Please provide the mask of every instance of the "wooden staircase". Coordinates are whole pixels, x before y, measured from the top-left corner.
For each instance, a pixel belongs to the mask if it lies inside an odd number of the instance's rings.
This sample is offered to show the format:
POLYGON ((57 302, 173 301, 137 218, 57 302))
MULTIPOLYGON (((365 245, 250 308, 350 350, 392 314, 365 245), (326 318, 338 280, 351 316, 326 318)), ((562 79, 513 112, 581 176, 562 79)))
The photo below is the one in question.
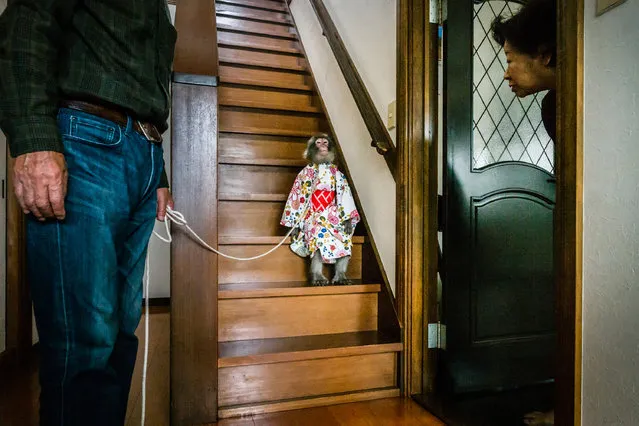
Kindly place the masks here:
MULTIPOLYGON (((307 263, 292 252, 286 244, 267 257, 249 262, 239 262, 220 257, 218 261, 218 405, 220 418, 388 397, 398 395, 398 354, 403 348, 398 338, 385 333, 380 308, 389 304, 378 265, 362 224, 355 235, 349 277, 357 281, 351 286, 308 287, 306 283, 307 263)), ((316 131, 330 131, 286 3, 278 0, 217 0, 216 5, 220 70, 218 172, 218 246, 221 251, 236 256, 252 256, 266 251, 279 242, 287 230, 279 225, 284 203, 296 175, 305 164, 302 158, 306 140, 316 131)))

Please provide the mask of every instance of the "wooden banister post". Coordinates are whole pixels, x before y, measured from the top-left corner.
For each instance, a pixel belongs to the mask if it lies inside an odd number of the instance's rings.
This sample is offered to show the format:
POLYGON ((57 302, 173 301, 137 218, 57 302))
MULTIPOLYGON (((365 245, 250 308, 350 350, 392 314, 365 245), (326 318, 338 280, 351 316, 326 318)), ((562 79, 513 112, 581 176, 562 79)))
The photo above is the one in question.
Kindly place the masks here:
MULTIPOLYGON (((176 11, 176 26, 178 34, 175 57, 172 91, 172 186, 176 209, 182 212, 196 232, 212 246, 217 247, 217 148, 218 104, 217 100, 218 62, 214 0, 179 0, 176 11)), ((173 227, 174 238, 171 250, 171 425, 176 426, 212 423, 217 419, 217 256, 201 246, 181 229, 173 227)))

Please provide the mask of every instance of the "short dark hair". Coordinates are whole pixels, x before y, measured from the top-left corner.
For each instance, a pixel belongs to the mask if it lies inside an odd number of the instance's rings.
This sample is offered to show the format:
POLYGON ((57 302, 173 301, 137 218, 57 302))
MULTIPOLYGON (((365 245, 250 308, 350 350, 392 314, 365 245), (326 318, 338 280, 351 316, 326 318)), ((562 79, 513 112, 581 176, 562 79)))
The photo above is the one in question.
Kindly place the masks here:
POLYGON ((551 55, 549 66, 556 67, 556 0, 528 0, 516 14, 505 20, 502 16, 498 16, 492 23, 491 29, 494 40, 503 47, 506 41, 519 51, 528 55, 547 54, 551 55))

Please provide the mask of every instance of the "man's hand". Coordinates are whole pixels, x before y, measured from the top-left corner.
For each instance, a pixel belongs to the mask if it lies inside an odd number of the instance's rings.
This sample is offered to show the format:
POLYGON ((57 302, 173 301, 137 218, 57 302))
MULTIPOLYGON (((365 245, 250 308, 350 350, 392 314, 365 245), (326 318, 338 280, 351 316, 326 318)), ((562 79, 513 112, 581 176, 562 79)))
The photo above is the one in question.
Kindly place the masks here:
POLYGON ((54 217, 60 220, 64 219, 66 214, 64 206, 64 201, 67 191, 67 169, 63 153, 51 151, 41 151, 21 155, 16 158, 13 171, 14 175, 14 190, 18 201, 25 215, 31 213, 40 221, 54 217))
POLYGON ((160 222, 165 220, 167 207, 168 205, 172 210, 174 206, 173 198, 168 188, 159 188, 157 191, 157 218, 160 222))

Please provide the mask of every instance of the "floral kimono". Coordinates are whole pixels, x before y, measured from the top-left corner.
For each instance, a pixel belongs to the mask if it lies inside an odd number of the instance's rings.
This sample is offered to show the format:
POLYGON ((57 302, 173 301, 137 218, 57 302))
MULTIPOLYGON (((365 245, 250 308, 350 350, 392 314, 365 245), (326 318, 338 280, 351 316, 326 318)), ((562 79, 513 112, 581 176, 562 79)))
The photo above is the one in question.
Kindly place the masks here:
POLYGON ((302 257, 312 256, 319 250, 324 263, 335 263, 336 259, 351 255, 352 245, 352 235, 346 234, 343 223, 349 219, 352 223, 354 229, 360 218, 355 205, 349 185, 345 177, 334 164, 314 164, 305 167, 297 176, 286 203, 281 221, 282 225, 291 228, 297 226, 303 213, 305 218, 299 227, 301 231, 293 240, 290 246, 291 250, 302 257))

